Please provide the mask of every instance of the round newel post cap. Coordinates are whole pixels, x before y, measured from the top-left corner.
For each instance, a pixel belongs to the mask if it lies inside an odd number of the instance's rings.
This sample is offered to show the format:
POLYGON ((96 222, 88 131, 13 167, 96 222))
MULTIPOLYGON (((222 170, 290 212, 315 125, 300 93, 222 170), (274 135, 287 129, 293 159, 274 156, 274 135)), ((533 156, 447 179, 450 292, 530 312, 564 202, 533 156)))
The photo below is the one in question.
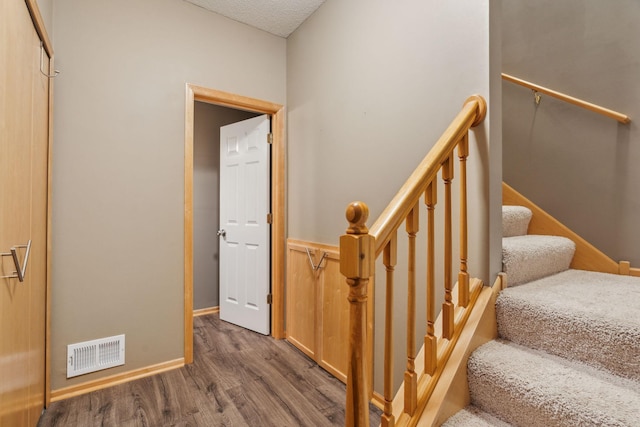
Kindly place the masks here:
POLYGON ((368 229, 366 224, 369 214, 369 209, 365 202, 356 201, 349 204, 346 210, 345 215, 350 227, 346 230, 347 234, 368 234, 368 229))

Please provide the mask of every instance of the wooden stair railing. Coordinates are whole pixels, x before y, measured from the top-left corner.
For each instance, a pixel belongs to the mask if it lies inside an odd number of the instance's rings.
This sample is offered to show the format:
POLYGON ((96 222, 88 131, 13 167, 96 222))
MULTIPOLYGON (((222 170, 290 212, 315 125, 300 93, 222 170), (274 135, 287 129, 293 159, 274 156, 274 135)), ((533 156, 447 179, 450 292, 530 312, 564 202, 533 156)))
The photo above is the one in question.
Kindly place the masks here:
POLYGON ((346 217, 350 227, 340 239, 340 267, 349 287, 350 325, 346 409, 346 426, 369 426, 369 399, 371 390, 368 383, 366 362, 367 346, 366 325, 366 303, 368 281, 374 275, 376 259, 381 255, 386 271, 385 329, 384 338, 384 406, 381 426, 407 425, 417 410, 424 407, 463 326, 483 283, 476 279, 471 279, 467 270, 467 202, 466 163, 468 155, 468 131, 483 121, 486 114, 486 102, 480 95, 474 95, 468 99, 456 117, 369 230, 366 224, 369 211, 365 202, 353 202, 346 208, 346 217), (404 221, 408 238, 407 368, 404 374, 404 410, 397 420, 393 410, 393 305, 394 271, 397 260, 397 233, 404 221), (416 250, 415 237, 419 230, 420 200, 423 194, 427 211, 427 269, 426 334, 424 338, 424 364, 416 370, 415 337, 416 250), (440 170, 444 184, 444 284, 445 300, 440 318, 442 325, 441 332, 436 332, 435 287, 435 210, 437 203, 437 175, 440 170), (456 304, 454 298, 452 240, 452 184, 454 177, 454 159, 456 146, 458 150, 460 178, 459 228, 460 254, 456 304))

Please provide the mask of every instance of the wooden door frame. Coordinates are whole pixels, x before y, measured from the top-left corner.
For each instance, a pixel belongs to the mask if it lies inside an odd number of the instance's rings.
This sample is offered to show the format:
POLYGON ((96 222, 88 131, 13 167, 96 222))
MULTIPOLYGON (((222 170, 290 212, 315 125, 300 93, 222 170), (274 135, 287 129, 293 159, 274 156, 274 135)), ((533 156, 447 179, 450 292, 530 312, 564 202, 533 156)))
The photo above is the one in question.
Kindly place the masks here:
POLYGON ((194 150, 194 110, 196 101, 263 114, 270 115, 273 135, 271 177, 271 210, 273 217, 271 232, 271 291, 272 295, 271 316, 271 335, 278 340, 284 338, 284 271, 285 249, 285 142, 284 138, 285 120, 285 109, 282 105, 190 84, 186 84, 185 132, 185 157, 184 178, 185 188, 184 211, 184 355, 185 363, 192 363, 193 359, 193 172, 194 150))

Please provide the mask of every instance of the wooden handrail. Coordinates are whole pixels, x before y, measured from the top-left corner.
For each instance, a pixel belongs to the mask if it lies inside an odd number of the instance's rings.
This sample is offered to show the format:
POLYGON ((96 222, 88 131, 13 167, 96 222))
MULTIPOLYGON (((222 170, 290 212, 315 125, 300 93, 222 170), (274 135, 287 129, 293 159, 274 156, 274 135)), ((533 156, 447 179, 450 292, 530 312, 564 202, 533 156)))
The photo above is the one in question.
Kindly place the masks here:
POLYGON ((340 237, 340 268, 349 286, 350 322, 346 405, 345 420, 348 427, 369 425, 368 408, 367 404, 369 393, 365 353, 368 347, 366 333, 367 315, 366 305, 368 281, 375 271, 375 260, 381 255, 386 274, 383 382, 384 380, 382 427, 405 426, 412 417, 419 416, 416 408, 424 406, 435 386, 483 284, 477 279, 471 279, 467 271, 467 183, 466 164, 468 155, 469 130, 483 121, 486 115, 486 102, 481 96, 475 95, 466 100, 462 109, 382 213, 371 229, 367 229, 368 206, 362 202, 353 202, 347 207, 346 216, 349 226, 345 234, 340 237), (399 229, 404 221, 408 240, 407 263, 407 321, 406 364, 402 413, 395 412, 393 371, 394 343, 394 288, 398 251, 397 245, 399 229), (416 326, 416 236, 419 231, 420 201, 423 195, 427 211, 427 246, 426 309, 423 363, 416 364, 415 342, 416 326), (438 174, 441 170, 444 187, 444 285, 445 299, 440 318, 441 331, 436 331, 435 300, 434 212, 437 204, 438 174), (453 220, 452 185, 454 178, 455 148, 459 161, 459 205, 460 267, 457 286, 453 284, 453 220))
POLYGON ((504 73, 502 73, 502 78, 507 81, 523 86, 537 92, 545 94, 588 110, 614 119, 621 123, 626 124, 630 123, 631 119, 626 115, 612 110, 559 92, 521 79, 504 73))
POLYGON ((473 95, 465 101, 464 106, 427 155, 414 171, 389 204, 370 228, 370 234, 374 236, 376 240, 375 252, 376 257, 380 255, 394 230, 398 228, 418 201, 428 183, 434 179, 442 164, 449 156, 463 135, 467 133, 470 127, 475 126, 483 121, 486 114, 486 102, 480 95, 473 95))

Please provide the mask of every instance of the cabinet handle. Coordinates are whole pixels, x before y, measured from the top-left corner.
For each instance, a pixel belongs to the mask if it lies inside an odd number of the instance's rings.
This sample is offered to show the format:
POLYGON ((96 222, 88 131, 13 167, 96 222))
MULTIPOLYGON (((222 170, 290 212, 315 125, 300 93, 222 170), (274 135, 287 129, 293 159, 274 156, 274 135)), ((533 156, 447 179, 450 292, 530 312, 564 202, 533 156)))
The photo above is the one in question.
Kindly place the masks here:
POLYGON ((1 253, 0 256, 11 256, 13 260, 16 270, 13 274, 6 276, 1 276, 2 279, 7 278, 18 278, 19 282, 24 282, 27 267, 30 253, 31 241, 30 239, 26 245, 17 245, 14 247, 10 248, 10 252, 6 253, 1 253), (17 253, 17 248, 26 248, 25 256, 24 257, 22 267, 20 264, 17 253))
POLYGON ((317 265, 315 265, 310 252, 309 248, 305 248, 309 261, 311 267, 313 271, 316 271, 320 269, 323 261, 328 255, 326 252, 323 252, 322 256, 320 260, 317 265))

